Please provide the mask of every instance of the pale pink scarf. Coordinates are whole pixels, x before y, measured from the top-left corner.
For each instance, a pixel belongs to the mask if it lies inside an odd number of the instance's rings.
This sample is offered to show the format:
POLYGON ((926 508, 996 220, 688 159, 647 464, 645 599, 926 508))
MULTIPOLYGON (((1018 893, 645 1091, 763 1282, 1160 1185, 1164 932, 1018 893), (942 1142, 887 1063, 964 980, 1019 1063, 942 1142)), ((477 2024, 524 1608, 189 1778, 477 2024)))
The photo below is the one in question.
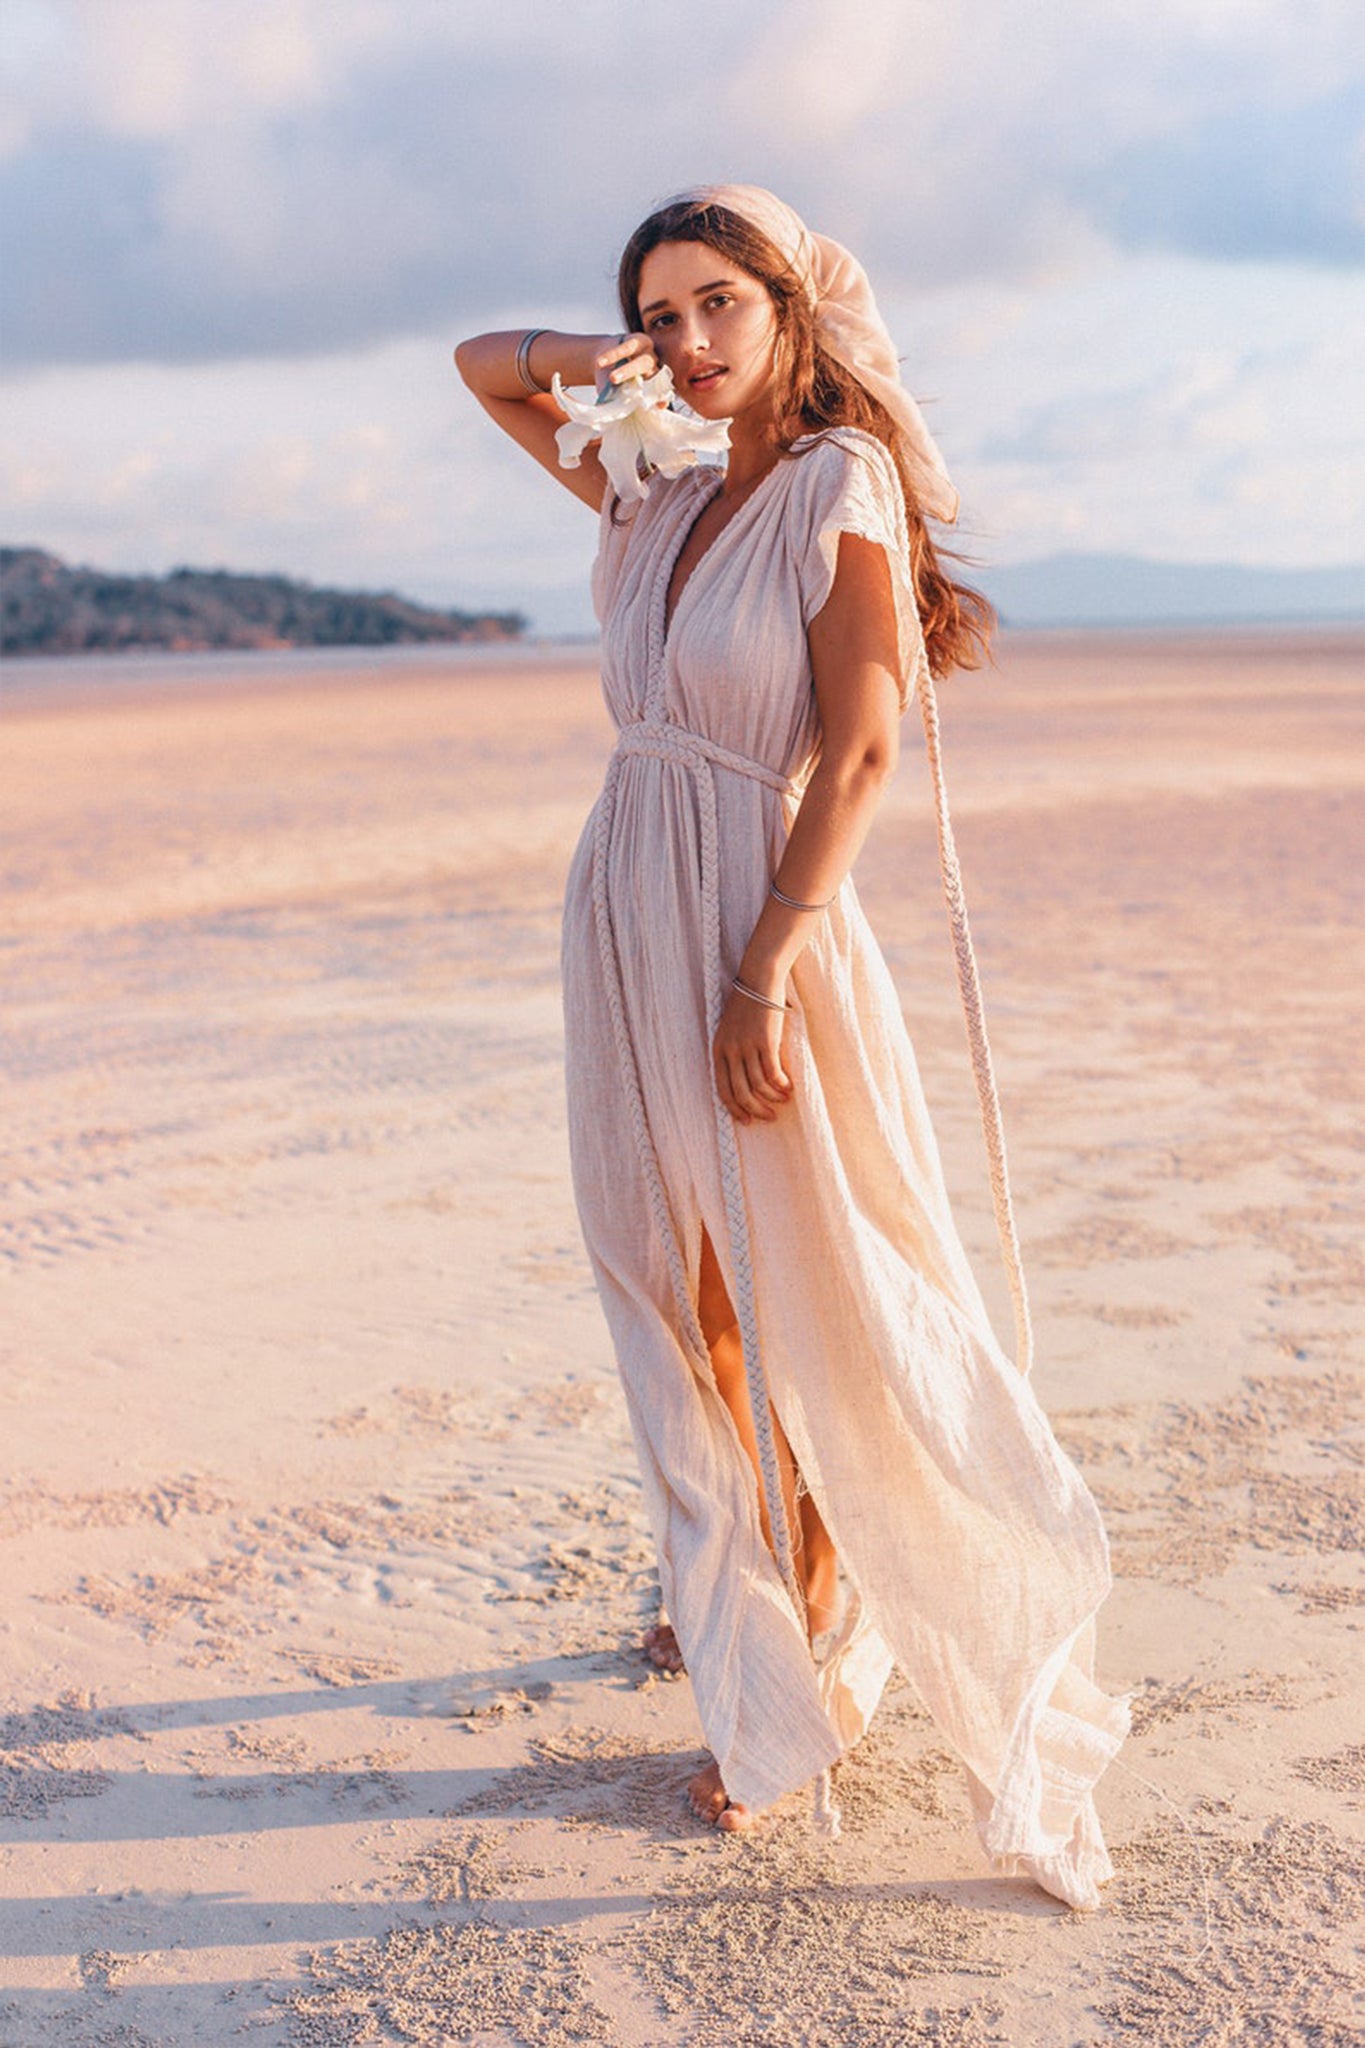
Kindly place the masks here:
POLYGON ((921 510, 943 523, 955 522, 960 499, 917 403, 901 382, 899 360, 863 267, 844 246, 830 238, 810 232, 795 211, 766 189, 747 185, 697 186, 677 195, 675 200, 723 207, 762 232, 785 258, 801 282, 814 309, 820 342, 888 411, 904 434, 909 469, 921 510))

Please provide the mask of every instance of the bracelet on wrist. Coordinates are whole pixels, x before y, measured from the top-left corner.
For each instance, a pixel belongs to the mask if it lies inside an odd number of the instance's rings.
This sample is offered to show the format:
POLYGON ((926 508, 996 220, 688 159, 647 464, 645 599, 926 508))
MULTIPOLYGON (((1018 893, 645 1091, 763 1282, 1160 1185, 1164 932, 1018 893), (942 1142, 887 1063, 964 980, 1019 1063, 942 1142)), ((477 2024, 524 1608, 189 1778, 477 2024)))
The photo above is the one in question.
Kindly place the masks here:
POLYGON ((530 351, 535 341, 548 330, 541 328, 533 328, 523 333, 516 351, 515 366, 517 377, 529 395, 544 395, 549 388, 539 383, 531 371, 529 361, 530 351))
POLYGON ((791 1008, 790 1003, 772 998, 750 987, 736 975, 732 979, 732 986, 740 993, 768 1008, 780 1011, 785 1011, 791 1008))
POLYGON ((787 907, 806 912, 822 911, 834 902, 838 894, 837 890, 823 902, 814 904, 802 902, 786 894, 777 886, 773 879, 770 883, 770 894, 787 907))

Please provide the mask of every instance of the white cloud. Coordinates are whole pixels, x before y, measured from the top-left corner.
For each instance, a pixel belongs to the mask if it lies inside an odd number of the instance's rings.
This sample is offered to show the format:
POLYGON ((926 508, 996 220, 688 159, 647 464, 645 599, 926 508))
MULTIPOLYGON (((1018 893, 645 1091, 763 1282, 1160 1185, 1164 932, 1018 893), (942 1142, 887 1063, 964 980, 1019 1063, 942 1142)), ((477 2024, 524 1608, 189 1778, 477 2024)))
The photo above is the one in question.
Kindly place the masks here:
MULTIPOLYGON (((922 286, 985 276, 1034 278, 1082 272, 1128 234, 1125 174, 1139 182, 1173 150, 1196 154, 1207 124, 1225 122, 1233 173, 1247 192, 1237 256, 1255 252, 1258 213, 1274 210, 1275 188, 1262 163, 1267 140, 1281 136, 1303 200, 1350 226, 1348 144, 1300 117, 1319 100, 1338 100, 1365 77, 1365 33, 1357 0, 1264 0, 1246 7, 1221 0, 1037 5, 1035 0, 960 0, 949 10, 932 0, 794 0, 759 38, 732 83, 729 106, 737 119, 750 114, 774 183, 831 230, 873 252, 880 271, 922 286)), ((1153 241, 1183 247, 1200 199, 1172 191, 1163 210, 1143 222, 1153 241)), ((1217 254, 1216 236, 1197 240, 1201 253, 1217 254)), ((1359 133, 1364 102, 1356 95, 1352 127, 1359 133)), ((1355 218, 1355 250, 1365 247, 1355 218)))
POLYGON ((164 368, 141 365, 56 370, 12 380, 5 389, 6 430, 0 473, 6 542, 42 544, 67 558, 127 572, 163 571, 181 564, 285 572, 348 586, 397 589, 441 603, 527 608, 546 626, 569 630, 591 622, 584 603, 596 523, 570 492, 558 490, 496 433, 459 382, 447 337, 431 335, 348 355, 164 368))
MULTIPOLYGON (((1365 406, 1357 366, 1365 357, 1365 291, 1337 273, 1309 273, 1286 295, 1278 271, 1149 258, 1047 289, 978 287, 889 300, 887 312, 964 496, 963 541, 986 562, 1024 560, 1063 547, 1294 567, 1365 558, 1365 406)), ((589 628, 588 578, 595 523, 495 430, 461 386, 450 360, 451 334, 433 334, 359 352, 214 365, 67 369, 13 379, 4 389, 9 453, 0 462, 6 536, 115 569, 166 569, 179 563, 284 570, 324 582, 398 589, 439 603, 525 608, 545 631, 589 628)), ((592 309, 567 303, 547 311, 553 325, 588 327, 592 309)))
POLYGON ((1360 0, 779 0, 697 0, 668 19, 668 60, 646 67, 641 19, 619 0, 563 0, 547 37, 544 0, 403 0, 8 0, 0 61, 11 363, 37 366, 6 386, 8 535, 115 568, 218 562, 408 591, 440 601, 525 605, 548 626, 585 626, 592 522, 505 445, 457 386, 448 347, 459 332, 532 319, 593 327, 612 321, 611 271, 620 242, 651 201, 700 178, 766 182, 863 255, 960 486, 983 553, 1013 561, 1065 545, 1294 565, 1365 555, 1365 437, 1357 366, 1365 357, 1365 289, 1349 262, 1365 235, 1365 139, 1351 94, 1365 76, 1360 0))
POLYGON ((79 28, 67 11, 50 4, 50 0, 9 0, 0 29, 0 162, 19 154, 35 136, 51 125, 71 118, 79 106, 71 84, 85 62, 79 28))
POLYGON ((1004 294, 981 288, 926 305, 900 300, 891 310, 919 389, 943 394, 932 413, 984 551, 1004 560, 1025 559, 1063 545, 1297 567, 1365 559, 1365 282, 1345 273, 1305 270, 1286 292, 1283 272, 1269 265, 1226 266, 1153 255, 1047 291, 1004 294))
POLYGON ((562 0, 550 38, 537 0, 477 9, 438 0, 103 0, 10 0, 8 214, 10 361, 205 357, 324 349, 424 329, 440 315, 478 318, 490 299, 564 293, 576 273, 600 275, 648 200, 699 178, 740 176, 776 186, 821 226, 858 246, 885 285, 1081 275, 1122 244, 1345 263, 1365 246, 1359 111, 1349 97, 1365 72, 1358 0, 1108 0, 957 0, 696 0, 670 28, 679 61, 643 65, 635 11, 607 0, 562 0))
POLYGON ((427 36, 452 23, 452 12, 414 0, 401 11, 365 0, 270 0, 135 0, 10 0, 18 15, 7 34, 6 84, 12 95, 32 109, 36 125, 80 123, 105 134, 164 141, 193 136, 206 127, 249 126, 263 117, 319 105, 345 88, 359 66, 392 44, 398 23, 427 36))

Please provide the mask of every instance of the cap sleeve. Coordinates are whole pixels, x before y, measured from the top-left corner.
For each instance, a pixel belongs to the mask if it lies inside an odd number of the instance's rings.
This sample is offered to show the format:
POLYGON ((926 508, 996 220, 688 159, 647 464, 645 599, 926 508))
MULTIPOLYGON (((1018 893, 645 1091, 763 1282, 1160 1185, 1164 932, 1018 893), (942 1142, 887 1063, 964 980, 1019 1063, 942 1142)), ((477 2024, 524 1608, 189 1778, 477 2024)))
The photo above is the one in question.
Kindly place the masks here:
POLYGON ((909 707, 926 653, 910 567, 908 527, 899 475, 889 450, 875 437, 860 430, 842 429, 825 436, 800 460, 807 465, 804 548, 800 566, 802 620, 807 629, 829 599, 836 573, 841 533, 852 533, 881 545, 887 557, 897 617, 899 660, 898 686, 901 712, 909 707))

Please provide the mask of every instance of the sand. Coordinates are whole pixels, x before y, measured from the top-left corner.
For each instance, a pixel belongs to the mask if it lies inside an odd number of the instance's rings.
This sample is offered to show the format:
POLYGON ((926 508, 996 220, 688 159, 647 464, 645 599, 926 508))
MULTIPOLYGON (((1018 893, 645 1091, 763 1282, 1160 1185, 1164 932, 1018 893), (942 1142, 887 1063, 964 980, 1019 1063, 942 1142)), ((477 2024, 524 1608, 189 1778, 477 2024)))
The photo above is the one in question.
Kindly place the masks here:
MULTIPOLYGON (((589 660, 237 663, 6 670, 0 695, 4 1101, 0 1750, 0 2044, 324 2048, 357 2042, 690 2045, 1346 2043, 1359 2027, 1365 1848, 1361 1139, 1362 645, 1359 636, 1255 633, 1012 638, 993 673, 944 691, 947 753, 1039 1329, 1038 1388, 1104 1504, 1119 1579, 1101 1627, 1101 1678, 1135 1694, 1137 1732, 1099 1794, 1120 1875, 1093 1917, 983 1871, 956 1768, 903 1682, 840 1775, 843 1840, 814 1837, 797 1797, 748 1839, 708 1834, 681 1803, 699 1739, 687 1685, 653 1675, 637 1648, 656 1590, 629 1439, 569 1192, 560 1070, 557 909, 568 859, 610 740, 589 660)), ((856 870, 916 1037, 963 1224, 1003 1330, 1009 1327, 943 915, 918 727, 908 721, 901 767, 856 870)))

